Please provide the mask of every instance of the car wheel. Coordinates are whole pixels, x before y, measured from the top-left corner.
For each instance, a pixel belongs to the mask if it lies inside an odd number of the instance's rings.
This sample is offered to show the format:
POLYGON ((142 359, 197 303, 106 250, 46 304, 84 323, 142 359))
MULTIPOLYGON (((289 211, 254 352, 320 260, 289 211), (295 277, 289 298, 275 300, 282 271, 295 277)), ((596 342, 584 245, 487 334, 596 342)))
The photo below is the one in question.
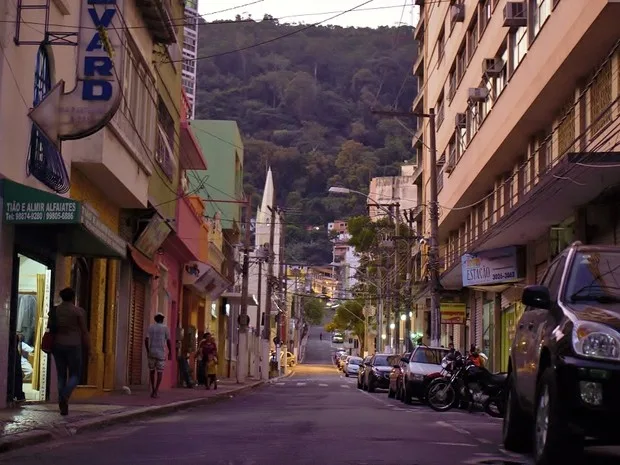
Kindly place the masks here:
POLYGON ((517 397, 515 384, 516 380, 513 372, 510 376, 507 390, 506 409, 503 422, 502 435, 502 441, 506 450, 519 453, 528 452, 531 448, 531 420, 520 406, 517 397))
POLYGON ((391 387, 390 387, 388 391, 388 397, 391 398, 395 398, 396 396, 396 394, 394 390, 393 391, 391 387))
POLYGON ((412 396, 407 386, 407 385, 406 381, 403 385, 403 402, 407 405, 411 405, 412 403, 412 396))
POLYGON ((345 372, 345 377, 349 377, 349 373, 347 372, 345 372))
POLYGON ((358 376, 357 383, 357 387, 358 389, 362 389, 362 384, 359 379, 359 378, 358 376))
POLYGON ((533 440, 534 457, 536 465, 554 465, 560 463, 581 463, 579 459, 583 452, 583 438, 576 436, 569 431, 567 422, 559 400, 556 376, 553 368, 547 368, 541 376, 537 388, 534 423, 533 440))
POLYGON ((367 387, 368 392, 375 392, 375 386, 371 377, 369 377, 368 388, 367 387))

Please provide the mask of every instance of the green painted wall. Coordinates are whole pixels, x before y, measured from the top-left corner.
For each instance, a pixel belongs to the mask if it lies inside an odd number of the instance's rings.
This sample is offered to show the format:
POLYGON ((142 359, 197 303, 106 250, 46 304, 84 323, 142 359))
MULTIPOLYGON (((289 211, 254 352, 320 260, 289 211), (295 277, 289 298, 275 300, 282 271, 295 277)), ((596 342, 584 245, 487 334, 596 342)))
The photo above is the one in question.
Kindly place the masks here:
POLYGON ((223 229, 232 229, 235 222, 239 224, 242 204, 217 202, 213 200, 243 200, 243 169, 244 151, 242 139, 236 121, 220 120, 194 120, 190 122, 192 131, 200 145, 207 164, 207 171, 189 171, 188 176, 192 192, 196 190, 206 202, 206 215, 212 217, 219 211, 221 215, 223 229))

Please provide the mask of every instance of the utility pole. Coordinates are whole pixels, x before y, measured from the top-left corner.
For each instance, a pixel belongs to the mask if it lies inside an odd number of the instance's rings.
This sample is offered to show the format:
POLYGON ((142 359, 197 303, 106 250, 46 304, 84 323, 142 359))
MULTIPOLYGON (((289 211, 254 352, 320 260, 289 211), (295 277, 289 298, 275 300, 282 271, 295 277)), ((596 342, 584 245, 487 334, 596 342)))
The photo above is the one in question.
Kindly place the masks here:
POLYGON ((406 297, 406 305, 405 310, 407 313, 407 318, 405 321, 405 333, 404 338, 410 342, 406 343, 405 350, 408 351, 410 346, 412 327, 412 316, 409 316, 412 312, 413 270, 413 258, 412 254, 413 240, 415 240, 413 233, 413 210, 411 209, 405 211, 405 217, 408 225, 407 246, 407 274, 406 289, 405 293, 406 297))
POLYGON ((263 338, 270 344, 271 326, 270 322, 273 304, 272 302, 274 279, 274 261, 275 257, 274 248, 275 230, 276 208, 277 207, 274 206, 268 207, 271 213, 270 226, 270 233, 268 259, 267 279, 266 302, 264 328, 263 338))
POLYGON ((395 252, 394 265, 394 274, 395 272, 394 280, 395 284, 394 288, 395 292, 394 303, 394 322, 395 326, 394 335, 394 348, 393 346, 394 353, 400 353, 400 307, 401 303, 400 294, 400 257, 398 244, 400 233, 400 203, 395 203, 395 235, 394 248, 395 252))
POLYGON ((384 332, 383 323, 383 301, 384 303, 383 294, 382 269, 382 263, 380 263, 377 269, 378 275, 378 295, 379 299, 377 313, 378 313, 377 322, 377 344, 376 351, 380 354, 383 350, 384 345, 383 340, 383 330, 384 332))
POLYGON ((285 266, 283 256, 284 245, 283 222, 283 216, 282 211, 278 208, 279 218, 279 242, 278 255, 279 259, 278 274, 278 296, 280 304, 276 321, 276 337, 278 342, 276 345, 276 355, 280 372, 286 367, 287 361, 287 354, 284 355, 284 368, 281 362, 282 351, 281 353, 282 347, 285 343, 285 337, 283 337, 283 319, 286 318, 286 301, 284 300, 283 283, 285 266))
POLYGON ((250 232, 251 201, 247 198, 245 210, 245 222, 244 253, 242 273, 242 284, 240 313, 238 319, 239 332, 238 365, 236 372, 236 377, 237 383, 244 383, 246 378, 249 366, 248 355, 248 328, 250 319, 248 313, 248 298, 249 276, 250 232))
POLYGON ((429 183, 430 187, 428 207, 429 211, 430 229, 429 252, 428 262, 430 273, 430 286, 431 306, 430 310, 431 316, 431 346, 440 346, 441 327, 440 304, 439 259, 438 230, 438 215, 437 164, 436 141, 436 124, 434 108, 429 108, 429 113, 382 111, 372 111, 373 114, 392 117, 419 118, 427 118, 429 122, 429 183))

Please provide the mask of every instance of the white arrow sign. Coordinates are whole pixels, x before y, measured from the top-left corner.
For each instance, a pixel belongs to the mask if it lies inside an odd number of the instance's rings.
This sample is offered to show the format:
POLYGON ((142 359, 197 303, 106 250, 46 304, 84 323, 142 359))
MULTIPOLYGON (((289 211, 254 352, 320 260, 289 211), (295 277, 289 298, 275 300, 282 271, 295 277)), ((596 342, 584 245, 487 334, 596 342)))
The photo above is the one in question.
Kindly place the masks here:
POLYGON ((124 26, 121 16, 124 0, 81 0, 80 23, 78 37, 78 58, 75 88, 65 94, 65 82, 61 79, 28 114, 31 120, 46 136, 52 142, 56 144, 63 140, 79 139, 95 133, 108 123, 118 108, 122 99, 121 84, 118 78, 122 76, 122 69, 125 50, 123 36, 124 26))

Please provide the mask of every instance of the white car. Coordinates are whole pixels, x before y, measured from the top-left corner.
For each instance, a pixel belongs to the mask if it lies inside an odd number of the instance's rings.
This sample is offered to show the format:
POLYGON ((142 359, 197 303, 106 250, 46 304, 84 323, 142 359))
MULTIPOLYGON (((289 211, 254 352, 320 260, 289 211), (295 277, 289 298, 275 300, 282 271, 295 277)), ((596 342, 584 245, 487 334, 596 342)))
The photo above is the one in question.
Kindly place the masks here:
POLYGON ((363 364, 363 359, 360 357, 350 356, 345 364, 343 371, 346 377, 353 376, 357 376, 359 372, 360 368, 363 364))
POLYGON ((442 371, 441 363, 443 358, 449 353, 449 349, 443 348, 423 346, 423 345, 415 348, 409 359, 400 359, 404 364, 403 383, 401 392, 403 402, 410 403, 413 397, 423 400, 426 394, 426 390, 429 380, 428 376, 442 371))

